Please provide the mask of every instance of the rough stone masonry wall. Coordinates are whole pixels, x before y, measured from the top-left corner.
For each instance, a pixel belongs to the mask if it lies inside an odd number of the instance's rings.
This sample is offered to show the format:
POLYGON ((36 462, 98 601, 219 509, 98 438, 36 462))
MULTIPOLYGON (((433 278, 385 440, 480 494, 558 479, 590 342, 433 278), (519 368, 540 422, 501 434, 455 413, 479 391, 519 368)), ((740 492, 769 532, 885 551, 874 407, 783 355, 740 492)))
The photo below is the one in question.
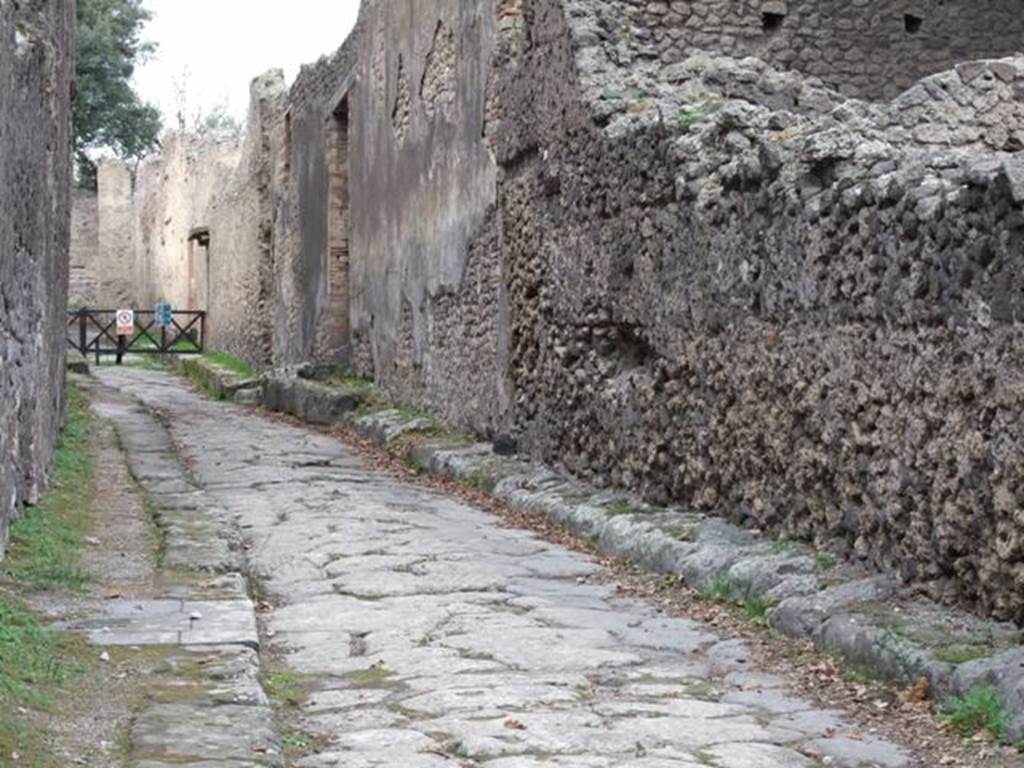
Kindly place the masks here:
POLYGON ((528 450, 596 480, 641 489, 652 501, 680 500, 789 537, 838 542, 854 555, 901 574, 938 598, 961 601, 1000 618, 1024 620, 1024 156, 1014 151, 1024 131, 1024 57, 973 64, 927 79, 912 95, 888 105, 866 105, 757 63, 709 56, 668 64, 623 47, 621 37, 593 32, 610 3, 580 0, 524 2, 522 48, 503 68, 499 140, 501 241, 511 298, 514 415, 528 450))
POLYGON ((622 12, 599 18, 603 29, 617 32, 626 46, 630 36, 651 54, 670 64, 701 49, 735 57, 755 56, 776 66, 813 76, 849 95, 875 99, 890 98, 920 78, 970 59, 1024 52, 1024 5, 1018 0, 758 0, 630 0, 622 5, 622 12))
POLYGON ((67 294, 70 211, 70 103, 73 51, 74 3, 63 0, 37 0, 29 4, 0 0, 0 539, 1 554, 9 525, 22 502, 36 502, 50 465, 63 411, 65 354, 64 317, 67 294))

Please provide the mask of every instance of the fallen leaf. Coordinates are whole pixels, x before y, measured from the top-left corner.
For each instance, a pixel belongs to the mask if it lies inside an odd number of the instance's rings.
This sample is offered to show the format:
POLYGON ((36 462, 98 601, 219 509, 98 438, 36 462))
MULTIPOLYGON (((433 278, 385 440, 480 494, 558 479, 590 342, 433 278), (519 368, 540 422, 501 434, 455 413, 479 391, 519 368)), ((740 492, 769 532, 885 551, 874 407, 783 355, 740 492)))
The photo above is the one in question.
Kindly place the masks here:
POLYGON ((904 701, 909 702, 922 702, 927 701, 930 697, 930 684, 926 678, 920 678, 912 687, 903 694, 904 701))

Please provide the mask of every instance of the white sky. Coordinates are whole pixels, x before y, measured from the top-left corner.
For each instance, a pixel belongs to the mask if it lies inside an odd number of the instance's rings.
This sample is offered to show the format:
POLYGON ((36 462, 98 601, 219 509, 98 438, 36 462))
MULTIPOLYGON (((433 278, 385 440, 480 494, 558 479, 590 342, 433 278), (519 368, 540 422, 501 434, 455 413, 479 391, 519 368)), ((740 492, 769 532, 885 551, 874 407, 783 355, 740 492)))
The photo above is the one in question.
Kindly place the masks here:
POLYGON ((178 109, 177 86, 187 71, 188 112, 205 111, 224 103, 233 115, 243 120, 248 108, 248 87, 253 78, 270 69, 282 68, 290 85, 302 64, 315 62, 321 55, 332 52, 342 44, 355 23, 360 0, 147 0, 144 4, 155 16, 144 30, 144 38, 157 43, 158 49, 148 61, 136 70, 135 84, 142 98, 158 106, 164 114, 166 127, 173 127, 178 109))

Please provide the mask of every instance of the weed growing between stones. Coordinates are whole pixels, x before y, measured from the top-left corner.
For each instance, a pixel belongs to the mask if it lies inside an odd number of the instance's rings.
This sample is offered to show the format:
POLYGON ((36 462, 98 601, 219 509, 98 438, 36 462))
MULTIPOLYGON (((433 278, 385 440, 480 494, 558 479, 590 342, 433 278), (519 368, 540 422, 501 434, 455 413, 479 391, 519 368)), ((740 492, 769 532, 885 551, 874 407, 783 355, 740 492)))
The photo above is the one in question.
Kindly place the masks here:
POLYGON ((827 553, 818 553, 815 557, 816 564, 819 570, 824 571, 831 571, 837 566, 837 560, 834 555, 827 553))
POLYGON ((707 120, 709 116, 716 112, 721 108, 721 104, 714 100, 707 100, 689 109, 681 110, 678 115, 678 124, 680 129, 684 132, 689 132, 690 129, 707 120))
POLYGON ((994 688, 987 686, 980 686, 971 689, 965 696, 951 698, 941 708, 941 712, 953 730, 963 737, 971 737, 981 733, 987 733, 1000 743, 1005 743, 1008 717, 1004 706, 994 688))
POLYGON ((301 706, 308 696, 308 692, 304 684, 304 676, 288 671, 269 672, 263 679, 263 685, 266 693, 270 700, 279 705, 293 707, 301 706))
POLYGON ((701 596, 706 599, 725 604, 733 609, 737 609, 744 621, 766 627, 768 626, 768 615, 774 604, 762 595, 752 594, 745 595, 738 585, 729 576, 720 576, 715 579, 702 591, 701 596))
POLYGON ((610 516, 616 516, 637 514, 643 511, 625 500, 618 500, 608 505, 607 511, 610 516))
POLYGON ((787 553, 793 550, 795 545, 791 540, 783 538, 773 542, 771 549, 772 553, 778 555, 787 553))
POLYGON ((884 675, 875 672, 866 668, 853 666, 847 661, 839 657, 834 657, 837 664, 842 670, 842 678, 845 682, 850 683, 867 686, 883 683, 887 680, 884 675))
POLYGON ((355 670, 344 675, 344 677, 353 687, 360 688, 386 688, 392 686, 391 679, 396 676, 395 672, 382 665, 375 665, 363 670, 355 670))
POLYGON ((992 651, 980 646, 956 645, 951 645, 934 650, 932 655, 936 660, 951 664, 956 665, 988 657, 992 655, 992 651))
POLYGON ((496 484, 495 478, 484 469, 477 469, 467 475, 463 480, 468 486, 476 490, 486 493, 492 493, 496 484))
POLYGON ((744 618, 749 622, 767 627, 769 625, 768 616, 773 604, 769 600, 762 596, 758 595, 747 597, 740 606, 744 618))
POLYGON ((704 598, 718 602, 734 604, 739 603, 739 593, 735 582, 727 576, 721 576, 715 578, 701 593, 704 598))

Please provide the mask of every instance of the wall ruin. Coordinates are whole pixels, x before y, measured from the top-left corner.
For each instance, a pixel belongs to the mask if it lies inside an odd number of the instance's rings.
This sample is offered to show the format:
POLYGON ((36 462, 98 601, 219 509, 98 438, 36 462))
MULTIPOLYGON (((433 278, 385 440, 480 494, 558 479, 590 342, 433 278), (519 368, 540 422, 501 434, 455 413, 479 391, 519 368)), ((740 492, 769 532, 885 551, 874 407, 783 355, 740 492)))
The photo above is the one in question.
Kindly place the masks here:
POLYGON ((97 195, 75 194, 75 248, 76 280, 71 302, 107 309, 130 307, 144 310, 163 300, 178 309, 207 310, 207 341, 212 347, 242 357, 257 366, 269 365, 272 355, 272 329, 266 318, 273 313, 274 282, 272 265, 271 140, 284 104, 283 75, 277 70, 254 80, 251 89, 251 105, 244 139, 214 134, 200 137, 174 133, 164 137, 160 154, 143 161, 134 177, 126 164, 113 159, 100 162, 97 195), (199 230, 209 234, 205 238, 194 237, 199 230))
POLYGON ((598 22, 587 34, 604 33, 620 38, 620 49, 629 55, 656 56, 666 63, 677 62, 698 51, 710 51, 738 58, 753 56, 779 67, 811 76, 849 96, 871 99, 892 98, 915 81, 968 60, 1024 52, 1024 16, 1018 0, 870 0, 862 3, 843 0, 635 0, 615 3, 581 3, 602 11, 589 17, 598 22))
POLYGON ((37 502, 52 459, 64 406, 65 342, 64 338, 70 222, 70 106, 73 52, 74 3, 49 0, 27 4, 0 0, 0 535, 0 557, 6 542, 8 526, 22 504, 37 502))
MULTIPOLYGON (((1021 534, 1024 385, 1021 327, 1024 297, 1024 57, 993 58, 1021 47, 1013 2, 927 4, 614 0, 445 0, 433 4, 365 2, 356 31, 336 53, 307 68, 261 124, 259 206, 272 215, 238 219, 237 239, 259 244, 236 258, 270 276, 264 340, 239 340, 243 356, 280 365, 308 360, 347 363, 399 400, 484 435, 512 432, 524 450, 599 483, 629 487, 654 500, 719 512, 775 534, 829 543, 919 585, 937 598, 965 603, 1000 618, 1024 619, 1024 538, 1021 534)), ((218 188, 245 189, 252 178, 200 162, 191 172, 218 176, 180 194, 206 212, 218 188)), ((155 172, 135 192, 156 200, 179 171, 155 172)), ((152 214, 137 243, 150 243, 173 216, 152 214)), ((174 222, 164 235, 180 254, 189 228, 174 222)), ((142 284, 187 285, 179 269, 142 284)), ((142 270, 164 263, 136 247, 142 270)), ((211 278, 210 291, 232 291, 224 275, 211 278)))

